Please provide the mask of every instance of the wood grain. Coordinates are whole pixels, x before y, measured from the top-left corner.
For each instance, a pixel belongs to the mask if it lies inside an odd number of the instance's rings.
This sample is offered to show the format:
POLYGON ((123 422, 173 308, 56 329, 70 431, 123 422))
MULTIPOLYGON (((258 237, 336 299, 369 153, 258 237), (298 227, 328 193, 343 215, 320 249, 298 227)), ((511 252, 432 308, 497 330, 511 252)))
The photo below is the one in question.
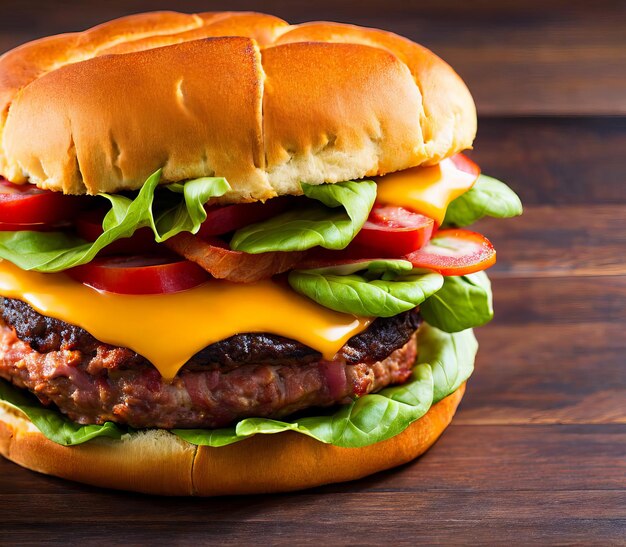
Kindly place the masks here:
MULTIPOLYGON (((262 9, 293 21, 329 19, 387 28, 423 42, 452 63, 470 85, 482 115, 475 150, 470 152, 486 173, 505 180, 523 197, 525 216, 508 221, 486 220, 477 225, 498 248, 498 263, 492 270, 497 318, 477 333, 482 348, 467 393, 453 424, 432 449, 415 463, 355 482, 286 495, 212 499, 165 499, 94 489, 29 472, 0 460, 0 544, 226 544, 442 544, 517 544, 626 545, 626 126, 626 1, 620 0, 527 2, 522 0, 337 1, 322 0, 312 3, 272 0, 176 1, 175 9, 190 11, 213 9, 262 9)), ((80 29, 126 13, 174 6, 169 0, 58 2, 53 10, 45 0, 5 0, 0 3, 0 50, 46 34, 80 29)))
POLYGON ((0 4, 0 46, 6 49, 40 36, 83 29, 115 17, 148 10, 169 9, 191 12, 213 10, 259 10, 274 14, 295 23, 310 20, 334 20, 388 29, 425 44, 450 63, 468 83, 482 115, 579 114, 607 115, 626 114, 626 80, 623 75, 626 58, 626 10, 621 0, 597 0, 591 4, 587 1, 545 0, 537 7, 534 2, 515 0, 496 2, 492 0, 423 0, 419 2, 367 0, 318 0, 314 3, 285 0, 176 0, 148 0, 92 2, 64 0, 58 9, 51 9, 48 0, 4 0, 0 4))
POLYGON ((562 205, 626 204, 626 117, 594 118, 576 116, 567 118, 549 117, 480 119, 474 150, 469 153, 479 164, 485 173, 505 181, 517 191, 526 207, 533 205, 562 205))
POLYGON ((561 206, 536 206, 526 207, 523 216, 505 221, 494 219, 487 219, 475 224, 474 229, 485 234, 496 247, 498 261, 491 271, 493 277, 502 276, 525 277, 530 276, 612 276, 626 274, 626 205, 616 205, 574 206, 565 205, 561 206))
POLYGON ((481 348, 475 374, 470 383, 463 408, 455 423, 472 424, 606 424, 611 423, 626 424, 626 376, 624 372, 624 358, 626 347, 623 337, 623 322, 616 325, 600 323, 565 325, 533 324, 531 319, 530 324, 510 326, 490 325, 488 333, 478 332, 481 348))

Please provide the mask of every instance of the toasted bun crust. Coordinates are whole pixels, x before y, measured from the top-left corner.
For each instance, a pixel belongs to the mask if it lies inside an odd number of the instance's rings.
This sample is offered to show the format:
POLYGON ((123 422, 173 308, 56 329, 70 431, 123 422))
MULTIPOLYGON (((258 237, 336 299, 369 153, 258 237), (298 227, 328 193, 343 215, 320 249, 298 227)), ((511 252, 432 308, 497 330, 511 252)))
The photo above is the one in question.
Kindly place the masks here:
POLYGON ((400 434, 388 440, 362 448, 341 448, 324 444, 298 433, 288 432, 272 435, 257 435, 244 441, 220 448, 196 447, 165 431, 153 431, 136 433, 121 441, 97 440, 74 447, 63 447, 48 440, 22 415, 0 406, 0 453, 17 464, 36 471, 102 487, 165 495, 231 495, 291 491, 331 483, 353 480, 408 462, 425 452, 437 439, 450 422, 464 393, 464 384, 454 393, 433 406, 426 414, 400 434))
POLYGON ((234 190, 222 201, 262 201, 280 194, 300 194, 300 181, 316 184, 368 177, 437 161, 471 146, 476 130, 475 106, 465 84, 447 64, 425 48, 390 32, 325 22, 291 25, 270 15, 228 12, 190 15, 171 12, 156 12, 121 18, 80 33, 58 35, 26 44, 0 56, 0 173, 13 182, 31 182, 48 189, 79 194, 138 189, 150 174, 162 166, 165 182, 205 176, 225 176, 234 190))

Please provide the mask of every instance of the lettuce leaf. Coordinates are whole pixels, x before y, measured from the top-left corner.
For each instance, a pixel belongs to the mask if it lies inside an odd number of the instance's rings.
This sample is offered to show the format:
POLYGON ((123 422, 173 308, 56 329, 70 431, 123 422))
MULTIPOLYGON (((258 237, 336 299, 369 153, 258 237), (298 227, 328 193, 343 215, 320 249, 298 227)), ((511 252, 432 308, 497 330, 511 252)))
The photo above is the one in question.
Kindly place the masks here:
POLYGON ((425 336, 420 330, 418 361, 429 363, 433 373, 433 404, 453 393, 473 373, 475 355, 478 349, 478 343, 471 329, 455 333, 447 333, 426 324, 422 328, 426 330, 425 336))
MULTIPOLYGON (((250 418, 242 420, 233 427, 212 430, 192 429, 176 429, 171 431, 192 444, 217 447, 237 442, 256 434, 273 434, 285 431, 293 431, 310 436, 322 442, 344 447, 360 447, 376 443, 395 436, 426 413, 431 405, 454 392, 472 374, 477 343, 471 330, 449 334, 424 323, 419 332, 419 353, 413 374, 406 384, 387 388, 376 394, 369 394, 357 399, 349 404, 323 411, 317 416, 311 416, 289 420, 275 420, 263 418, 250 418)), ((117 439, 129 431, 109 422, 100 426, 95 425, 83 426, 73 423, 57 411, 45 408, 33 397, 11 386, 5 380, 0 380, 0 401, 25 413, 39 430, 49 439, 60 444, 70 445, 82 443, 99 436, 117 439)))
POLYGON ((208 446, 220 446, 243 439, 255 434, 273 434, 285 431, 293 431, 310 436, 322 442, 342 447, 361 447, 383 441, 400 433, 427 412, 431 405, 454 392, 472 373, 478 345, 471 330, 450 334, 442 332, 424 323, 419 334, 419 353, 412 377, 403 385, 387 388, 376 394, 368 394, 333 412, 320 416, 302 418, 291 421, 282 421, 263 418, 250 418, 242 420, 233 428, 218 430, 173 430, 171 431, 192 444, 208 446))
POLYGON ((446 332, 455 332, 483 325, 489 322, 493 317, 492 294, 490 281, 486 273, 483 271, 463 276, 450 276, 444 278, 443 287, 422 304, 420 309, 423 318, 430 324, 446 332))
POLYGON ((235 232, 230 243, 231 249, 254 254, 278 251, 302 251, 318 246, 328 249, 339 250, 345 248, 361 229, 367 218, 376 198, 376 184, 372 181, 365 180, 357 182, 351 181, 332 184, 313 185, 302 183, 302 188, 305 196, 321 204, 283 213, 265 221, 247 226, 235 232))
POLYGON ((443 224, 447 226, 453 226, 462 227, 467 226, 486 216, 501 218, 508 218, 522 215, 523 209, 519 196, 504 183, 494 178, 481 174, 472 188, 451 202, 448 207, 443 224))
POLYGON ((289 273, 288 280, 292 288, 323 306, 337 311, 361 316, 390 317, 414 308, 440 289, 444 281, 442 275, 435 273, 413 273, 411 262, 400 260, 378 260, 349 265, 362 270, 358 273, 342 274, 333 273, 339 269, 334 267, 308 270, 294 270, 289 273))
POLYGON ((204 205, 212 198, 222 196, 232 188, 223 177, 204 177, 180 183, 169 184, 165 188, 177 194, 182 194, 184 201, 176 203, 159 215, 158 219, 150 218, 150 225, 154 231, 156 242, 162 242, 184 231, 196 234, 202 223, 208 218, 204 205))
POLYGON ((89 243, 71 234, 60 232, 36 232, 30 231, 0 232, 0 257, 10 261, 22 269, 43 272, 56 272, 90 262, 100 250, 118 239, 130 237, 138 228, 149 227, 154 231, 156 241, 161 242, 183 231, 196 233, 207 215, 203 205, 211 198, 220 196, 231 189, 225 179, 217 177, 202 178, 167 186, 172 192, 155 207, 155 191, 161 178, 161 169, 149 177, 134 199, 121 195, 99 194, 110 202, 111 206, 103 221, 104 231, 96 241, 89 243))
POLYGON ((43 407, 37 399, 24 390, 17 389, 4 380, 0 380, 0 402, 25 414, 43 435, 55 443, 66 446, 77 445, 98 437, 104 437, 114 439, 120 439, 127 431, 112 422, 107 422, 102 425, 80 425, 70 420, 58 411, 43 407))

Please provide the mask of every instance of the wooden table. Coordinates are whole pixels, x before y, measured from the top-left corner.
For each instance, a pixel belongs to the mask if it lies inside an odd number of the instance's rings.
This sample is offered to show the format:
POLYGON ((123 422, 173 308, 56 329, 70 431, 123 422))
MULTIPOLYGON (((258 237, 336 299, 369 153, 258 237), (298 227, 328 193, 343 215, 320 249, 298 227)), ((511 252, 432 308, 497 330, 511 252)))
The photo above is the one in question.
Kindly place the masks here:
POLYGON ((167 544, 225 543, 320 544, 439 544, 443 543, 626 545, 626 3, 622 1, 568 2, 427 1, 419 3, 396 0, 349 2, 319 0, 313 5, 285 1, 255 2, 138 2, 62 3, 55 10, 47 2, 4 1, 0 9, 0 51, 39 35, 76 29, 131 11, 169 6, 188 11, 207 9, 264 9, 295 22, 313 18, 335 19, 391 29, 426 43, 455 66, 475 94, 481 118, 474 156, 486 172, 506 180, 523 197, 525 216, 515 220, 483 222, 480 227, 498 247, 499 264, 492 270, 497 314, 492 324, 477 331, 481 344, 476 370, 455 421, 432 450, 415 463, 350 484, 328 486, 296 494, 218 499, 165 499, 99 490, 35 474, 0 460, 0 543, 167 544))

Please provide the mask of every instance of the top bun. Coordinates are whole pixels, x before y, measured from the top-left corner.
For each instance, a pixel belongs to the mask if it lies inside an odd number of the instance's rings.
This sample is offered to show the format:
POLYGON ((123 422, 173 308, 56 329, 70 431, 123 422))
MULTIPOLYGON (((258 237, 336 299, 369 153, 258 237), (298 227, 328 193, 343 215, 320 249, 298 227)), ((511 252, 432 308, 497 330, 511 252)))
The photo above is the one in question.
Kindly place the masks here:
POLYGON ((451 67, 424 47, 390 32, 322 21, 293 26, 273 16, 253 13, 206 13, 193 15, 159 11, 118 19, 83 32, 49 37, 20 46, 0 57, 0 173, 15 183, 32 182, 43 188, 74 194, 110 192, 139 188, 152 172, 162 167, 164 183, 205 176, 224 176, 234 190, 224 197, 227 202, 266 200, 277 195, 301 193, 300 181, 317 184, 369 177, 425 164, 431 164, 471 146, 476 130, 476 111, 469 90, 451 67))

